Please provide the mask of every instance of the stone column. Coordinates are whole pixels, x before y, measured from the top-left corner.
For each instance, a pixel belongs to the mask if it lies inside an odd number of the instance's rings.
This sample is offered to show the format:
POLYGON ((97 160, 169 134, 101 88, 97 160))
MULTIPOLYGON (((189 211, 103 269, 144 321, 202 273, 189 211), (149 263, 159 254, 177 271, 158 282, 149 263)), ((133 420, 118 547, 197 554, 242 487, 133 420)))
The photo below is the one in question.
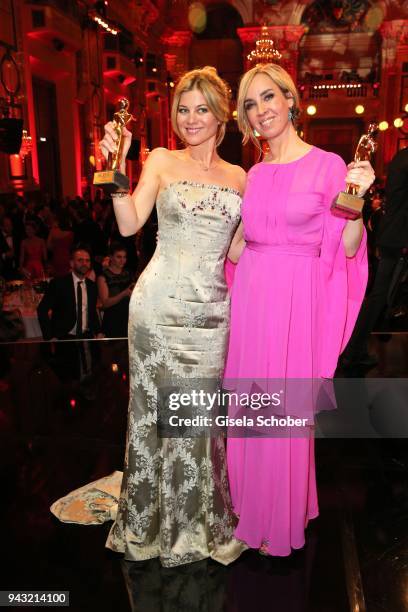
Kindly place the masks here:
POLYGON ((24 47, 24 22, 23 18, 25 6, 22 0, 15 0, 13 4, 13 12, 6 8, 2 16, 3 20, 0 47, 0 56, 2 80, 0 84, 0 97, 6 99, 6 108, 11 102, 12 106, 9 110, 9 117, 23 119, 23 127, 32 139, 32 150, 23 160, 18 154, 10 155, 0 152, 0 193, 13 191, 20 194, 38 189, 38 168, 32 95, 30 58, 24 47), (22 176, 18 179, 11 176, 22 176))
POLYGON ((175 31, 162 37, 162 42, 165 46, 165 52, 164 56, 166 61, 167 69, 173 80, 177 80, 183 73, 189 69, 189 51, 192 38, 192 32, 187 30, 181 30, 179 31, 175 31))
MULTIPOLYGON (((169 79, 176 83, 182 74, 189 70, 189 52, 192 39, 192 32, 188 30, 180 30, 165 34, 162 38, 162 42, 165 47, 165 51, 164 55, 169 79)), ((172 93, 175 89, 168 86, 168 102, 167 106, 168 110, 168 148, 175 149, 177 145, 175 136, 171 126, 170 116, 170 112, 172 101, 172 93)))

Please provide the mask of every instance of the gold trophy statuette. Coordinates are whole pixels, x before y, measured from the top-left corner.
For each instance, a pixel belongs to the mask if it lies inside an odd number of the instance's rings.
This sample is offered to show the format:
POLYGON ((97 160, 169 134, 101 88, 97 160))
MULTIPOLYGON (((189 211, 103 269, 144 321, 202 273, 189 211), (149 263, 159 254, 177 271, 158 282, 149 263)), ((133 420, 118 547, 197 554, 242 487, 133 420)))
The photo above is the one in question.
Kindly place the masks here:
POLYGON ((121 173, 119 169, 121 165, 124 141, 122 133, 122 128, 127 126, 130 121, 136 119, 128 112, 129 104, 129 100, 125 98, 121 98, 118 103, 120 107, 113 117, 114 128, 117 138, 116 143, 116 148, 113 153, 109 152, 107 163, 107 170, 96 172, 94 176, 93 184, 102 187, 106 192, 111 193, 120 190, 126 191, 129 190, 129 178, 125 175, 121 173))
MULTIPOLYGON (((332 213, 336 216, 354 220, 360 218, 364 203, 364 199, 358 196, 359 185, 347 184, 345 191, 339 193, 331 207, 332 213)), ((368 133, 361 136, 357 146, 354 158, 354 162, 365 161, 369 161, 377 146, 375 139, 376 132, 378 131, 378 125, 375 123, 371 123, 368 129, 368 133)))

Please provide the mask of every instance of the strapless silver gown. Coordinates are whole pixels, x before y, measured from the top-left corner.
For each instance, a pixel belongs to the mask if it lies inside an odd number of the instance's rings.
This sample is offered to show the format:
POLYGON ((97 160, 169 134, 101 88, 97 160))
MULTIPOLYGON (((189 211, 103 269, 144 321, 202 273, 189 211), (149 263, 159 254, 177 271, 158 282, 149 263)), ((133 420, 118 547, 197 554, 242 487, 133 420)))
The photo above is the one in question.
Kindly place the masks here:
POLYGON ((229 331, 229 298, 224 276, 224 261, 234 232, 239 222, 241 197, 234 189, 186 181, 172 183, 159 194, 157 208, 159 228, 157 248, 151 261, 139 279, 130 301, 129 324, 130 397, 125 463, 117 516, 107 541, 107 547, 124 554, 128 560, 142 560, 159 556, 164 566, 173 566, 211 557, 226 564, 237 558, 245 547, 233 537, 235 522, 230 500, 223 439, 219 438, 158 438, 157 433, 157 389, 172 380, 191 378, 220 379, 223 371, 229 331))

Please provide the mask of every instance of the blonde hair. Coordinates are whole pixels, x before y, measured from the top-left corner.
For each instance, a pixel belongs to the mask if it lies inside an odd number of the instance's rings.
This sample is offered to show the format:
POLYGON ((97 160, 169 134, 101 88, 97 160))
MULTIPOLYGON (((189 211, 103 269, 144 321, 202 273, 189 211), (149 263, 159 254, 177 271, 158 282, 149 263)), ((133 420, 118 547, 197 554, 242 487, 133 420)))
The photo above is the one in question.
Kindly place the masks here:
POLYGON ((220 123, 216 141, 216 147, 220 144, 225 136, 226 126, 230 113, 229 99, 230 101, 230 91, 226 82, 220 78, 215 67, 207 66, 203 68, 191 70, 183 75, 177 84, 174 95, 171 112, 171 121, 174 132, 182 141, 183 139, 177 125, 177 117, 180 100, 182 94, 196 89, 202 93, 211 112, 220 123))
POLYGON ((300 101, 298 91, 292 78, 287 71, 277 64, 268 63, 270 64, 259 64, 245 73, 242 77, 240 83, 237 102, 237 116, 238 126, 243 136, 243 145, 251 140, 260 151, 261 146, 253 131, 248 119, 245 107, 245 101, 249 87, 257 74, 264 74, 270 77, 273 82, 278 86, 286 98, 293 99, 292 114, 294 124, 300 112, 300 101))

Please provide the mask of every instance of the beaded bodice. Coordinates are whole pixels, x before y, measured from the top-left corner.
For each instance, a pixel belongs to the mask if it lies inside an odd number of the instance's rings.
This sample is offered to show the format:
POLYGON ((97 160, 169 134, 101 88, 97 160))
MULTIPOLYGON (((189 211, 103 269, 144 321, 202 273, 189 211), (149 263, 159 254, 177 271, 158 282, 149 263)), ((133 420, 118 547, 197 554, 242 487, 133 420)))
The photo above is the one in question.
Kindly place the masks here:
POLYGON ((160 192, 157 199, 158 231, 157 248, 149 266, 149 284, 153 275, 160 278, 160 290, 184 300, 199 301, 215 301, 225 299, 226 288, 223 268, 226 255, 233 235, 240 219, 241 195, 232 188, 211 184, 199 183, 188 181, 177 181, 170 184, 160 192))

